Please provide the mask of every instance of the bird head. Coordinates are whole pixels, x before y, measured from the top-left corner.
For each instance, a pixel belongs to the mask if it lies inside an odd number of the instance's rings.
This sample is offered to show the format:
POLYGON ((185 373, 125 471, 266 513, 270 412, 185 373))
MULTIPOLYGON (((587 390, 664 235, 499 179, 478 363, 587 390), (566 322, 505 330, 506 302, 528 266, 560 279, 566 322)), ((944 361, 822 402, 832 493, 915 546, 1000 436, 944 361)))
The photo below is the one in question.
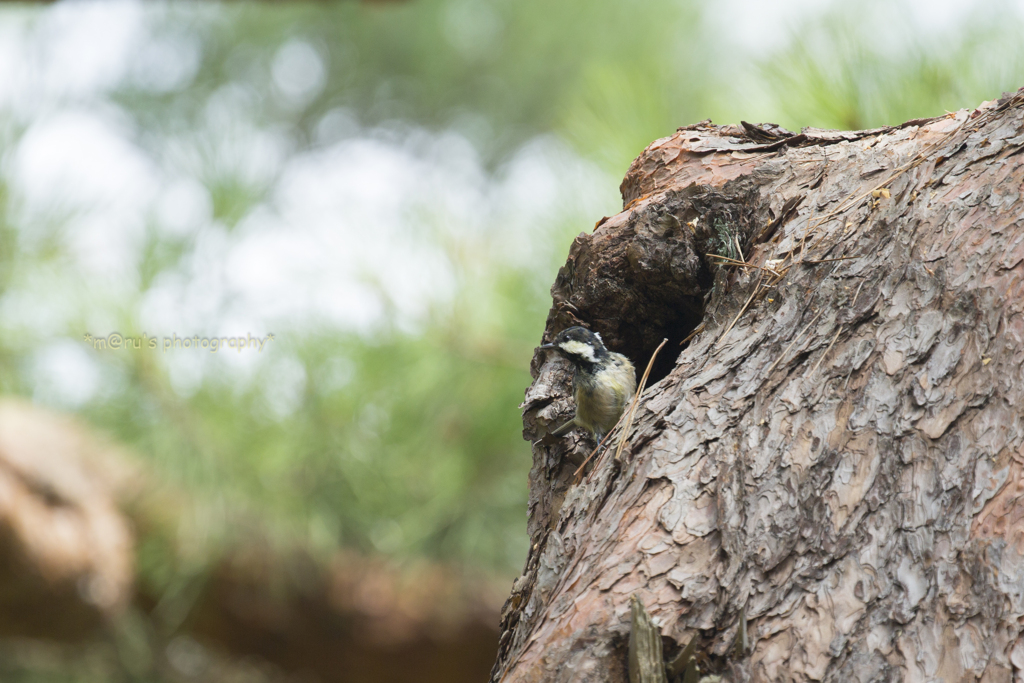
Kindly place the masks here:
POLYGON ((543 345, 539 348, 555 350, 572 362, 578 365, 598 363, 609 354, 599 334, 578 326, 574 326, 560 332, 552 342, 543 345))

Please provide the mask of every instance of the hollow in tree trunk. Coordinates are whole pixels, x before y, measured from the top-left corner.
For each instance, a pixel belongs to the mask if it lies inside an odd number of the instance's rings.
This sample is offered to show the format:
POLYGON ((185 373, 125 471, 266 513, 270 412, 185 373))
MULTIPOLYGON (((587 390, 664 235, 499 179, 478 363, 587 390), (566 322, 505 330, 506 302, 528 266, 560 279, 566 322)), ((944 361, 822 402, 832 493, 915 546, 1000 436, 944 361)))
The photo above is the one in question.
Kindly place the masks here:
POLYGON ((806 130, 796 135, 773 125, 689 126, 650 145, 631 167, 622 185, 625 209, 576 239, 554 285, 544 341, 571 324, 600 331, 609 348, 627 354, 641 371, 663 337, 670 340, 655 364, 619 462, 611 447, 573 476, 594 444, 585 434, 549 435, 572 414, 569 367, 554 354, 537 351, 524 406, 525 436, 534 442, 529 519, 532 552, 503 612, 501 646, 492 681, 628 681, 632 596, 636 596, 661 633, 667 661, 692 642, 689 672, 671 668, 668 680, 717 675, 731 681, 1024 681, 1024 90, 973 110, 866 132, 806 130), (740 626, 746 627, 748 647, 735 647, 740 626))

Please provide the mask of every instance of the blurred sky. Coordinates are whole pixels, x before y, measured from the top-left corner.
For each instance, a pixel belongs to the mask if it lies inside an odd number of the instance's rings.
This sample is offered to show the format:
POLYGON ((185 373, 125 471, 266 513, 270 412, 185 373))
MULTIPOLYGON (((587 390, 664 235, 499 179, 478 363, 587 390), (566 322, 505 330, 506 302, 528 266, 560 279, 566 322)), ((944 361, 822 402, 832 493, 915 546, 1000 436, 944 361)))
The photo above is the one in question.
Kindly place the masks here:
MULTIPOLYGON (((385 305, 396 307, 399 325, 412 331, 425 308, 448 295, 455 287, 449 256, 438 245, 437 232, 456 232, 466 240, 487 231, 484 257, 529 264, 550 253, 549 225, 574 219, 582 230, 620 206, 617 185, 621 176, 581 156, 554 135, 536 136, 492 170, 462 133, 407 125, 367 129, 342 110, 325 115, 310 146, 298 147, 286 132, 253 119, 244 89, 220 88, 205 106, 205 125, 215 160, 266 194, 234 227, 215 221, 211 195, 202 177, 205 160, 171 137, 160 147, 140 145, 146 135, 109 94, 129 86, 168 94, 188 85, 201 65, 201 43, 195 35, 155 30, 169 10, 167 5, 119 2, 60 2, 50 6, 3 7, 0 11, 0 109, 6 113, 6 147, 2 170, 11 188, 8 209, 25 245, 43 239, 56 224, 69 256, 28 275, 0 302, 0 312, 9 331, 34 340, 31 351, 36 400, 74 408, 104 389, 91 355, 81 344, 62 336, 72 320, 96 336, 110 332, 187 335, 254 334, 300 330, 318 324, 369 331, 379 322, 385 305), (138 330, 120 330, 123 312, 139 289, 138 255, 148 229, 196 240, 188 272, 169 272, 148 288, 138 307, 138 330)), ((785 43, 798 20, 825 10, 827 3, 804 0, 721 0, 706 3, 706 25, 737 64, 763 55, 785 43)), ((328 67, 316 47, 299 38, 282 43, 273 57, 271 77, 282 106, 300 108, 323 90, 328 67)), ((946 31, 975 8, 953 0, 913 0, 910 21, 923 33, 946 31)), ((176 391, 188 396, 213 360, 198 353, 167 357, 176 391)), ((244 374, 258 360, 253 354, 223 354, 215 360, 244 374)), ((217 18, 219 6, 192 6, 189 11, 217 18)), ((862 21, 886 24, 873 3, 862 21)), ((758 101, 752 97, 750 118, 757 120, 758 101)))
MULTIPOLYGON (((712 26, 727 40, 753 55, 763 55, 772 49, 781 47, 789 38, 802 19, 821 12, 829 6, 829 2, 820 0, 721 0, 707 3, 712 26)), ((958 0, 909 0, 906 4, 912 15, 913 27, 925 34, 946 30, 980 7, 983 3, 958 0)), ((852 8, 863 7, 863 22, 870 24, 884 24, 891 16, 879 5, 872 5, 854 0, 842 3, 852 8)), ((1007 7, 1021 12, 1024 8, 1024 0, 1013 0, 1007 7)))

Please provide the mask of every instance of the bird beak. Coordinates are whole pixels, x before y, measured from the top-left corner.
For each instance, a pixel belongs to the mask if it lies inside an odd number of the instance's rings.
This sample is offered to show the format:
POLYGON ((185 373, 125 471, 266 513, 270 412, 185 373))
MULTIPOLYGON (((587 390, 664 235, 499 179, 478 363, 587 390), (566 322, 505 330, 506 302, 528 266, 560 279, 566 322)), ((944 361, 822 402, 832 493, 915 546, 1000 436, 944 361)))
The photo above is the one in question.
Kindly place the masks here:
POLYGON ((553 349, 557 348, 555 344, 553 343, 546 343, 548 344, 544 344, 539 347, 541 349, 553 349))

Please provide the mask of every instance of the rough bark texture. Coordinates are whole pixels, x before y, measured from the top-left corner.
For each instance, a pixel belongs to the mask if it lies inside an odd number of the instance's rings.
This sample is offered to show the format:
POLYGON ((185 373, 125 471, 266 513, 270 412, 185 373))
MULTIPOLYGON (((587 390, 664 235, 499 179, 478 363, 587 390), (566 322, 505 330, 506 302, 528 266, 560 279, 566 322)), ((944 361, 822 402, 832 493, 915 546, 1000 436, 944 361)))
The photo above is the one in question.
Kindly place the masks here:
POLYGON ((626 681, 631 596, 637 594, 660 628, 669 660, 695 636, 702 671, 749 681, 1024 681, 1024 211, 1024 91, 977 109, 879 130, 852 132, 805 130, 796 136, 775 126, 691 126, 652 144, 632 165, 621 188, 626 209, 577 238, 555 285, 544 341, 571 323, 589 325, 642 368, 663 336, 674 346, 643 399, 621 465, 605 452, 574 486, 573 471, 592 445, 578 436, 557 440, 547 433, 571 413, 568 367, 555 357, 537 353, 524 407, 525 436, 535 442, 530 507, 531 554, 505 608, 494 681, 626 681), (704 254, 729 251, 722 241, 736 244, 749 264, 773 270, 718 265, 704 254), (751 650, 741 655, 733 649, 741 610, 745 611, 751 650), (705 327, 682 349, 678 343, 702 322, 705 327))

